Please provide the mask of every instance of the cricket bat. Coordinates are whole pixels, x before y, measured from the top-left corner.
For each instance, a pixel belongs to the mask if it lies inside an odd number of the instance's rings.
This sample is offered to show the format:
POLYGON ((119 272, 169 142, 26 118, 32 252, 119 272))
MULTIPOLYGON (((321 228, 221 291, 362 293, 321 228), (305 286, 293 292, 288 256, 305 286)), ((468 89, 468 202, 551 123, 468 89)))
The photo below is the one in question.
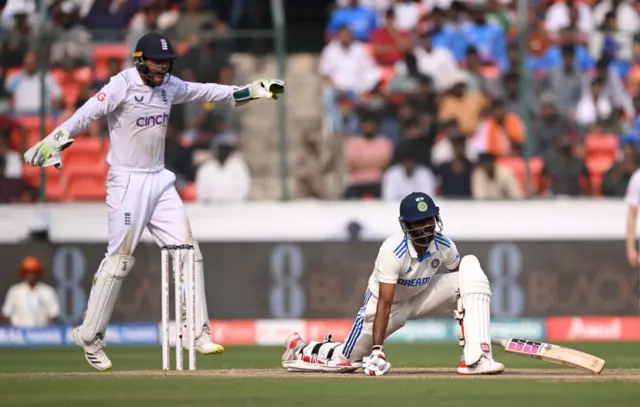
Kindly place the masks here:
POLYGON ((506 352, 567 366, 587 371, 594 374, 600 374, 604 367, 605 360, 577 350, 553 344, 522 339, 512 338, 507 339, 493 339, 492 344, 503 347, 506 352))

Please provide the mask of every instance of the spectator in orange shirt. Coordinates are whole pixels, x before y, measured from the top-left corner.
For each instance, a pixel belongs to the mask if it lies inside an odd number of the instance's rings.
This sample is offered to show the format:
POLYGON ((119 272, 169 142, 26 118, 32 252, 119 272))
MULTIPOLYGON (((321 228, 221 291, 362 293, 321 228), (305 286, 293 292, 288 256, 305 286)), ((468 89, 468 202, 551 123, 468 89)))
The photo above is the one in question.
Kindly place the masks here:
POLYGON ((389 139, 378 133, 378 121, 373 115, 369 114, 362 118, 361 135, 352 136, 345 142, 344 151, 349 173, 349 185, 345 193, 345 199, 381 198, 381 182, 383 173, 390 163, 393 152, 393 145, 389 139))
POLYGON ((393 65, 404 58, 405 53, 410 50, 412 44, 410 32, 400 31, 396 26, 395 12, 393 8, 389 8, 386 13, 385 26, 377 29, 373 32, 370 41, 374 51, 374 56, 377 64, 384 66, 389 66, 393 65))
POLYGON ((515 113, 507 112, 503 101, 499 100, 495 100, 492 104, 488 115, 481 123, 476 131, 470 140, 472 159, 476 158, 478 154, 487 152, 492 154, 497 157, 512 155, 519 155, 525 137, 523 124, 521 120, 515 113))

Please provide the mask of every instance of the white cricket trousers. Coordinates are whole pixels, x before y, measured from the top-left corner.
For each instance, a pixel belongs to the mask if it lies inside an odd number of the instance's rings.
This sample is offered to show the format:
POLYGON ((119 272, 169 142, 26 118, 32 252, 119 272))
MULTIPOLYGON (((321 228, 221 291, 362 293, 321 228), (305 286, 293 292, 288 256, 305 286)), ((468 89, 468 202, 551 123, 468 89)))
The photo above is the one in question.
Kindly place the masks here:
MULTIPOLYGON (((424 291, 407 301, 392 304, 385 339, 404 326, 406 321, 420 319, 430 316, 443 314, 449 311, 452 318, 457 305, 456 291, 459 286, 458 271, 433 276, 430 283, 424 291)), ((372 335, 373 325, 378 301, 367 288, 363 305, 356 317, 351 332, 343 343, 341 353, 352 362, 361 362, 364 357, 370 355, 373 344, 372 335)))
POLYGON ((108 242, 107 257, 117 254, 126 255, 132 255, 139 242, 144 229, 148 229, 158 245, 177 245, 190 243, 192 236, 190 226, 184 205, 174 185, 176 178, 171 171, 164 169, 157 172, 144 172, 131 169, 125 169, 111 168, 107 180, 107 195, 106 202, 108 209, 108 242))

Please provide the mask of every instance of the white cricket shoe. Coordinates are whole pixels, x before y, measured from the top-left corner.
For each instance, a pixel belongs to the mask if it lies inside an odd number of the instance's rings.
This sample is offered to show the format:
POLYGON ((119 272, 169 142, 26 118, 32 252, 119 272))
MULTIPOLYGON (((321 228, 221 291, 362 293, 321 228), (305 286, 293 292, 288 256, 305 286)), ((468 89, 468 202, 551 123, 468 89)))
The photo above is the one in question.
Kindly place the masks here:
POLYGON ((288 336, 285 342, 285 351, 282 356, 282 362, 291 361, 295 360, 295 352, 300 349, 307 345, 306 343, 297 332, 288 336))
POLYGON ((90 342, 84 342, 80 336, 80 327, 72 328, 72 336, 75 344, 80 346, 83 348, 87 362, 94 368, 100 371, 109 371, 112 367, 112 363, 104 351, 105 344, 101 338, 97 337, 90 342))
MULTIPOLYGON (((213 341, 210 334, 210 329, 208 325, 204 326, 202 334, 196 339, 195 344, 196 349, 199 353, 207 355, 218 354, 224 352, 224 347, 221 345, 214 342, 213 341)), ((189 344, 184 342, 183 346, 185 350, 189 350, 189 344)), ((182 333, 184 334, 183 338, 187 338, 186 331, 186 326, 182 333)))
POLYGON ((456 372, 461 375, 490 375, 503 373, 505 369, 504 365, 492 359, 482 356, 478 362, 471 366, 467 366, 462 359, 456 372))

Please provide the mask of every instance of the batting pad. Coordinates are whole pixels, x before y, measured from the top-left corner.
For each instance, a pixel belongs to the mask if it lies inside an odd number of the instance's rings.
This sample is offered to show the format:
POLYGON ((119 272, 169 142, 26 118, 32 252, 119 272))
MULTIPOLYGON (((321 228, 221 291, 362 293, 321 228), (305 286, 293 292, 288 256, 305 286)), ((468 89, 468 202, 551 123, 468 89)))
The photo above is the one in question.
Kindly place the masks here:
POLYGON ((92 290, 90 296, 85 317, 80 330, 80 335, 83 341, 88 342, 92 341, 98 334, 104 335, 111 316, 123 281, 135 263, 135 257, 116 254, 103 260, 92 290))
POLYGON ((465 364, 472 365, 478 361, 482 355, 492 359, 490 331, 490 316, 491 290, 488 278, 483 271, 477 258, 472 255, 467 255, 461 260, 459 271, 459 281, 460 293, 464 309, 463 325, 464 339, 465 344, 463 352, 465 364))
POLYGON ((204 326, 210 324, 208 313, 206 299, 204 278, 203 261, 203 256, 201 252, 197 241, 193 240, 191 244, 194 246, 195 251, 196 279, 195 283, 196 287, 196 339, 202 334, 204 326))

